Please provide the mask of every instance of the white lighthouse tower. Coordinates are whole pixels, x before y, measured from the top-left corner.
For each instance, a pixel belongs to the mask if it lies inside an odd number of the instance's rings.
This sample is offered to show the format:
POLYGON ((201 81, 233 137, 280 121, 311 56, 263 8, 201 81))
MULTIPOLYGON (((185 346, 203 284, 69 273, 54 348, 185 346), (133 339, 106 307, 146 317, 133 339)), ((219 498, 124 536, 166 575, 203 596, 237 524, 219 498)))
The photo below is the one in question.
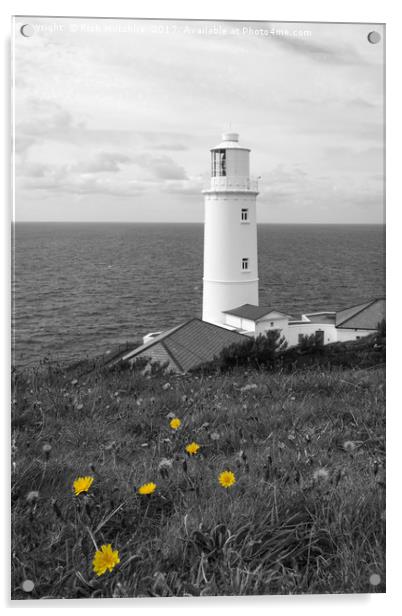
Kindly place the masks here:
POLYGON ((223 312, 245 304, 257 306, 259 302, 258 289, 259 282, 258 275, 256 206, 256 197, 258 193, 258 182, 250 179, 249 158, 250 149, 240 146, 238 133, 225 133, 220 144, 211 149, 211 175, 210 186, 203 191, 205 198, 204 251, 203 306, 202 319, 206 321, 222 325, 225 321, 223 312))

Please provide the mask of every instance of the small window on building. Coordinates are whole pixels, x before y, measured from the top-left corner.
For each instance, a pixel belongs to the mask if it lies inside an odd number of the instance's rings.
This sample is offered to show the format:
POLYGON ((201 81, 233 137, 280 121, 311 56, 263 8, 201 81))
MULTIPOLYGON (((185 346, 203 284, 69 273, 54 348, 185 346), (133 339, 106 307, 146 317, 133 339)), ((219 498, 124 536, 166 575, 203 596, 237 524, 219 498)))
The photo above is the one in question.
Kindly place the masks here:
POLYGON ((303 343, 305 337, 304 334, 299 334, 298 337, 298 343, 299 345, 303 343))
POLYGON ((270 325, 272 328, 274 326, 274 322, 271 322, 270 325))
POLYGON ((241 221, 243 222, 247 222, 248 220, 248 209, 244 208, 242 208, 241 211, 241 221))
POLYGON ((211 173, 212 177, 221 176, 226 176, 226 150, 222 149, 217 150, 213 150, 211 153, 211 173))
POLYGON ((249 269, 249 258, 242 258, 242 270, 244 271, 249 269))

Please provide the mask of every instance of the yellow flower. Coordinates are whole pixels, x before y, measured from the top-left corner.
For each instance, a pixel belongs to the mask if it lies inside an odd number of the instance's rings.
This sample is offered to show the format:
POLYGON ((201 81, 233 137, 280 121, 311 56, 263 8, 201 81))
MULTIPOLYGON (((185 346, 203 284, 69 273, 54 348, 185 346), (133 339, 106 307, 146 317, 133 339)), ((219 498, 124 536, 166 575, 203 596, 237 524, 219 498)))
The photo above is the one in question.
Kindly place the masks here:
POLYGON ((218 479, 221 486, 225 488, 228 488, 233 485, 236 481, 236 480, 235 476, 233 472, 228 470, 224 470, 226 471, 221 472, 218 479))
POLYGON ((193 455, 197 453, 201 446, 194 442, 192 442, 185 447, 186 452, 190 455, 193 455))
POLYGON ((139 487, 138 492, 139 494, 144 495, 152 494, 155 490, 157 486, 156 485, 155 483, 151 482, 149 483, 143 484, 143 485, 139 487))
POLYGON ((117 550, 112 550, 111 543, 106 545, 102 545, 100 550, 96 551, 93 561, 93 569, 95 573, 99 576, 103 575, 108 569, 111 572, 114 568, 120 561, 119 555, 117 550))
POLYGON ((181 420, 178 418, 173 418, 170 422, 170 426, 173 430, 177 430, 179 428, 181 424, 181 420))
POLYGON ((88 492, 88 491, 92 484, 94 480, 94 478, 89 476, 84 476, 86 477, 79 477, 74 481, 73 486, 75 493, 76 496, 83 492, 88 492))

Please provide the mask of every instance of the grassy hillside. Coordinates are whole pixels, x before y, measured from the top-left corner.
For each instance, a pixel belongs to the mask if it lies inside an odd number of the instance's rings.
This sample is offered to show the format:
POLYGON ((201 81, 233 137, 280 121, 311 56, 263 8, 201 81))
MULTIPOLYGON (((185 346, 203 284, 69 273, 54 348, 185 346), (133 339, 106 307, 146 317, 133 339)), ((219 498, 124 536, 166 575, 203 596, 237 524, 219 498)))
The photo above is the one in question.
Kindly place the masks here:
POLYGON ((306 368, 289 373, 238 369, 229 374, 146 377, 128 370, 110 372, 100 368, 83 376, 52 366, 35 371, 15 374, 13 401, 12 524, 12 598, 71 597, 107 597, 305 593, 385 592, 385 496, 384 492, 385 432, 384 368, 344 369, 337 367, 306 368), (97 577, 91 565, 97 548, 108 543, 118 552, 120 563, 111 571, 97 577), (75 496, 72 483, 78 476, 91 476, 94 480, 88 492, 75 496), (226 469, 235 473, 236 483, 227 489, 219 485, 218 474, 226 469), (153 494, 138 495, 138 486, 151 481, 157 486, 153 494), (201 447, 193 457, 185 453, 185 446, 194 441, 201 447), (181 427, 174 431, 169 424, 173 416, 181 419, 181 427), (27 579, 35 584, 29 593, 22 589, 27 579))

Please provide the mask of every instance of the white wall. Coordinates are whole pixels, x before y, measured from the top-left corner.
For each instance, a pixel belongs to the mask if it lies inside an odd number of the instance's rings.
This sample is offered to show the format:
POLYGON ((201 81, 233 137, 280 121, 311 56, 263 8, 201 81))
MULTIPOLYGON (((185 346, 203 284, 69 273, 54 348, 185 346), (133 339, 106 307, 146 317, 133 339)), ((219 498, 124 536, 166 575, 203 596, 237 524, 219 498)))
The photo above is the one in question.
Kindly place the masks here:
POLYGON ((360 337, 364 337, 376 332, 376 330, 369 330, 341 329, 337 329, 337 333, 338 335, 337 339, 341 342, 349 340, 355 340, 360 337))
POLYGON ((262 334, 270 330, 276 329, 281 330, 282 335, 287 336, 288 328, 288 318, 281 316, 277 316, 273 315, 257 322, 256 327, 256 335, 262 334))
POLYGON ((299 344, 299 333, 305 336, 309 336, 320 330, 324 331, 324 344, 328 344, 337 340, 337 331, 334 324, 321 324, 305 322, 301 323, 289 324, 286 336, 288 342, 288 346, 295 346, 299 344))
POLYGON ((225 319, 226 324, 235 327, 240 330, 244 330, 250 332, 255 332, 256 325, 254 321, 247 319, 242 318, 234 315, 226 314, 225 319))
POLYGON ((225 322, 225 317, 221 311, 229 310, 246 303, 257 305, 259 301, 258 290, 257 232, 256 217, 256 194, 244 192, 222 192, 205 193, 204 259, 203 308, 203 320, 214 322, 225 322), (249 212, 249 222, 245 224, 241 221, 241 208, 247 208, 249 212), (242 270, 242 257, 249 257, 249 267, 247 271, 242 270))

